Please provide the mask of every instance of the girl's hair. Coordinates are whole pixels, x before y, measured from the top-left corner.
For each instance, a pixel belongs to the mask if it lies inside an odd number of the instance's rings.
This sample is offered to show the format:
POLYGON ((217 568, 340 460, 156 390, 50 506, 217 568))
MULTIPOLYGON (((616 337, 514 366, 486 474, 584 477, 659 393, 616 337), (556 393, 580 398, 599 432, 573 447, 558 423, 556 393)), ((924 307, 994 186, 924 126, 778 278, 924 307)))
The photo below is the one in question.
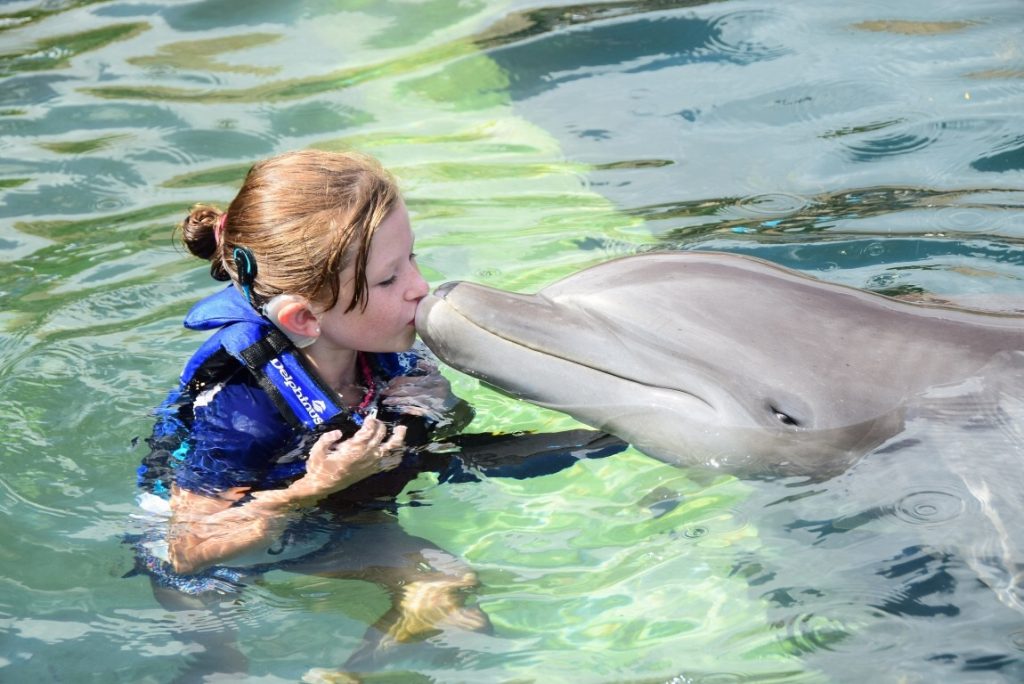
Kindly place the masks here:
POLYGON ((255 300, 266 301, 280 293, 296 294, 330 308, 338 304, 341 270, 354 263, 355 289, 346 311, 365 306, 368 294, 365 271, 370 242, 376 229, 400 199, 396 181, 374 158, 354 153, 336 153, 308 150, 282 154, 256 163, 248 173, 240 191, 228 207, 218 242, 217 234, 222 212, 209 205, 195 205, 180 227, 184 244, 191 253, 211 262, 211 274, 216 280, 240 282, 233 254, 236 247, 247 248, 257 263, 257 274, 251 288, 255 300))

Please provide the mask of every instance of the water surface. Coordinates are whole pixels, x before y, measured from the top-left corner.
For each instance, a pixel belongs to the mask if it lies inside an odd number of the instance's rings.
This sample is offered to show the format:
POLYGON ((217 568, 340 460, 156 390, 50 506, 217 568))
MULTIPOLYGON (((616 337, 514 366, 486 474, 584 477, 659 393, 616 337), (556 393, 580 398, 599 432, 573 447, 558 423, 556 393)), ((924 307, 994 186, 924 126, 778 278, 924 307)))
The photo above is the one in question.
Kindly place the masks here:
MULTIPOLYGON (((173 246, 171 229, 192 202, 227 203, 252 160, 294 148, 360 149, 378 156, 399 175, 417 228, 419 260, 432 284, 463 278, 526 292, 584 266, 646 249, 717 249, 755 255, 834 281, 892 294, 1018 311, 1024 288, 1024 127, 1024 14, 1019 2, 613 2, 589 4, 437 0, 418 2, 153 2, 60 0, 4 3, 0 9, 0 406, 7 433, 0 470, 0 635, 0 680, 48 682, 170 682, 200 646, 182 632, 237 633, 255 682, 296 682, 312 667, 339 667, 387 603, 374 586, 273 572, 222 615, 172 614, 158 607, 144 578, 121 579, 133 561, 119 540, 133 506, 133 473, 156 405, 199 340, 179 326, 190 303, 216 287, 202 265, 173 246)), ((894 482, 884 462, 780 503, 776 492, 724 476, 708 482, 630 451, 542 478, 441 485, 426 475, 406 492, 401 525, 470 561, 484 582, 478 601, 495 623, 494 635, 444 633, 431 648, 396 652, 378 681, 709 681, 1019 681, 1024 678, 1024 620, 983 585, 965 559, 941 544, 974 520, 970 494, 944 471, 925 468, 914 481, 894 482)), ((451 371, 455 387, 479 409, 474 431, 554 430, 574 426, 568 418, 505 399, 451 371)), ((1021 480, 1020 454, 1008 453, 1004 476, 1021 480)))

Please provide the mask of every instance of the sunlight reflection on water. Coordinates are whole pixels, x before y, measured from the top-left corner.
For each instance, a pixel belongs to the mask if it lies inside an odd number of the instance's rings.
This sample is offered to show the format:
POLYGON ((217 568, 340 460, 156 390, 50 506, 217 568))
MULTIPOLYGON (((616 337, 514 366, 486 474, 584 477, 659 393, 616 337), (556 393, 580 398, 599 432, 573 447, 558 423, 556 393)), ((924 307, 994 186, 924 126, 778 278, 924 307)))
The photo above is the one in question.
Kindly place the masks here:
MULTIPOLYGON (((171 227, 194 201, 226 203, 253 159, 292 148, 361 149, 378 156, 401 177, 417 229, 419 259, 431 283, 467 278, 526 291, 610 257, 654 249, 716 249, 758 256, 838 282, 891 294, 1021 311, 1024 147, 1019 114, 1024 96, 1020 6, 1011 0, 958 4, 910 3, 613 2, 574 5, 491 1, 236 3, 21 0, 0 11, 0 413, 8 427, 0 483, 3 530, 0 679, 15 681, 170 681, 202 647, 183 633, 238 633, 252 679, 296 682, 310 667, 339 667, 387 602, 372 585, 273 573, 222 614, 173 614, 157 608, 145 579, 121 579, 133 562, 118 540, 133 497, 133 475, 155 406, 198 341, 180 328, 180 317, 197 296, 215 288, 204 270, 171 244, 171 227)), ((497 626, 494 635, 446 633, 429 650, 398 653, 389 667, 415 670, 395 681, 750 681, 808 681, 880 674, 912 682, 971 675, 978 681, 1016 681, 1024 670, 1018 617, 980 589, 963 561, 895 526, 901 523, 941 533, 976 510, 961 489, 940 480, 890 491, 889 514, 867 520, 864 490, 801 491, 807 505, 826 499, 836 508, 825 522, 799 506, 771 507, 752 486, 725 477, 707 483, 630 451, 543 478, 450 485, 421 476, 401 513, 402 525, 474 564, 485 585, 479 601, 497 626), (972 633, 951 636, 935 615, 972 633)), ((453 372, 454 385, 478 407, 475 429, 556 431, 576 426, 564 416, 510 401, 453 372)))

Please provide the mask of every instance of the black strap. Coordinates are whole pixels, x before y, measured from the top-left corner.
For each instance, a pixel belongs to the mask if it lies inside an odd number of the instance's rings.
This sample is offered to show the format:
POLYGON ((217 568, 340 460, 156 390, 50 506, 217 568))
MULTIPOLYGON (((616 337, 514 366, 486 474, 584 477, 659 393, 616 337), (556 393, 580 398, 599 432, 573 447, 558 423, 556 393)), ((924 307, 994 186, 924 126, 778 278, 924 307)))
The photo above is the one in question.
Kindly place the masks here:
POLYGON ((267 335, 243 350, 239 354, 253 377, 271 400, 281 415, 292 428, 299 428, 303 426, 301 421, 296 417, 278 389, 263 370, 268 363, 290 347, 292 343, 283 332, 274 327, 267 335))
MULTIPOLYGON (((279 357, 286 352, 295 352, 293 342, 279 329, 273 328, 264 337, 240 352, 240 356, 261 388, 265 391, 275 406, 292 428, 304 428, 304 423, 297 417, 284 398, 280 390, 273 382, 264 368, 272 360, 279 357)), ((315 383, 320 392, 326 395, 335 395, 334 390, 328 387, 302 354, 294 353, 293 357, 302 367, 310 381, 315 383)), ((347 428, 346 435, 350 436, 358 427, 344 411, 325 423, 347 428)), ((335 404, 340 406, 339 399, 334 399, 335 404)))
POLYGON ((291 340, 279 329, 273 328, 261 339, 241 351, 240 355, 250 370, 256 373, 273 359, 278 357, 292 346, 291 340))

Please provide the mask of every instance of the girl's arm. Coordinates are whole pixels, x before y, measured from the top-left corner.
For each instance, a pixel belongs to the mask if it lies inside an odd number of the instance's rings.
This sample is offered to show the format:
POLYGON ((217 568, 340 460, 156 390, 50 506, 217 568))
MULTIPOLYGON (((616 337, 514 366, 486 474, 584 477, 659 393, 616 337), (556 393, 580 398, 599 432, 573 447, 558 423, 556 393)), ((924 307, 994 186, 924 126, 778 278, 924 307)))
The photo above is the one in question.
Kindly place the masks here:
POLYGON ((398 425, 386 441, 386 424, 369 416, 359 431, 348 440, 341 440, 341 431, 326 432, 313 446, 306 464, 306 473, 286 488, 253 492, 245 487, 234 487, 211 497, 174 486, 170 502, 172 514, 168 540, 170 561, 176 573, 190 574, 250 552, 270 547, 299 509, 312 506, 330 494, 341 490, 374 474, 395 468, 401 462, 406 428, 398 425), (241 505, 236 503, 248 494, 250 498, 241 505))

